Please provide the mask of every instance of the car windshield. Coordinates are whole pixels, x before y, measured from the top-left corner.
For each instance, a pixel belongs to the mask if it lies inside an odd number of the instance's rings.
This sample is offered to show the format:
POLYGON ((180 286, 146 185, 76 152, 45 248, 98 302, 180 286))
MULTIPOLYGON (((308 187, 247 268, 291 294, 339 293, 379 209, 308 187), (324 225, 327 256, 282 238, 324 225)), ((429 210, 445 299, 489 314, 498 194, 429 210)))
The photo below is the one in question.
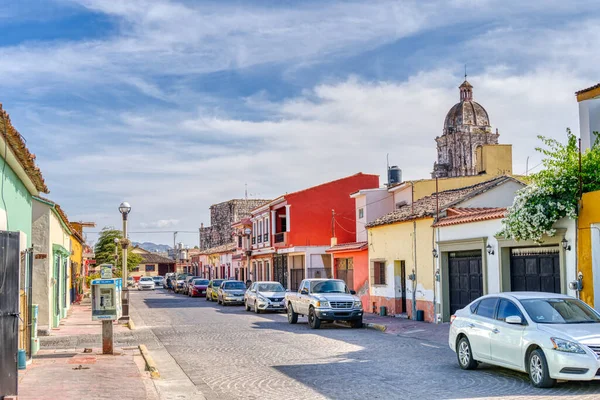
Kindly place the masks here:
POLYGON ((223 285, 223 289, 235 290, 238 289, 245 290, 246 288, 245 284, 242 282, 227 282, 223 285))
POLYGON ((177 280, 185 280, 185 278, 189 275, 185 274, 181 274, 177 276, 177 280))
POLYGON ((158 281, 162 280, 164 278, 160 276, 155 276, 157 277, 153 277, 153 280, 158 281))
POLYGON ((193 281, 194 286, 195 285, 208 285, 209 281, 207 280, 201 279, 197 279, 193 281))
POLYGON ((257 290, 260 292, 285 292, 285 290, 281 284, 277 283, 267 283, 263 284, 259 284, 257 290))
POLYGON ((144 277, 140 278, 140 281, 153 281, 153 279, 149 277, 144 277))
POLYGON ((316 282, 312 283, 312 288, 311 293, 347 293, 346 284, 342 281, 322 281, 320 282, 316 282))
POLYGON ((216 280, 214 281, 213 282, 213 286, 215 287, 219 287, 223 281, 224 280, 216 280))
POLYGON ((590 323, 600 323, 600 316, 581 301, 576 299, 562 298, 551 298, 549 299, 533 299, 521 300, 521 303, 532 320, 537 323, 552 324, 567 324, 590 323))

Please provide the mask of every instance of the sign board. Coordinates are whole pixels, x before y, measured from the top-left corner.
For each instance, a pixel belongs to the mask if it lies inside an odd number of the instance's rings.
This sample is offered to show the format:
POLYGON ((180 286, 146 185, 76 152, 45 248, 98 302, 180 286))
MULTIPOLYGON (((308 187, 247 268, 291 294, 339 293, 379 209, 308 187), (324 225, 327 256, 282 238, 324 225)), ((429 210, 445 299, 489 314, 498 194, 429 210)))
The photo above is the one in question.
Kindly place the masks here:
POLYGON ((94 279, 91 283, 92 305, 92 320, 96 321, 101 320, 118 320, 122 315, 122 282, 121 278, 114 278, 112 279, 94 279))
POLYGON ((101 270, 101 278, 104 279, 112 279, 113 277, 112 270, 113 266, 109 264, 103 264, 100 266, 101 270))

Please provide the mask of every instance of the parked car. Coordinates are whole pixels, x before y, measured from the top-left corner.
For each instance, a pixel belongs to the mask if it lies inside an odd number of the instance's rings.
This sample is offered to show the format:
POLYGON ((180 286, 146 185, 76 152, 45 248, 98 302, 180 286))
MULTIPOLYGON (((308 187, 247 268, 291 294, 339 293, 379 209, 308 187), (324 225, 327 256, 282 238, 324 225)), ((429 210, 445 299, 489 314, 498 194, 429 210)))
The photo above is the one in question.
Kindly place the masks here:
POLYGON ((202 279, 194 279, 188 286, 188 296, 193 297, 199 296, 202 297, 206 297, 206 293, 209 282, 209 280, 200 278, 202 279))
POLYGON ((142 276, 138 282, 138 290, 154 290, 155 288, 155 284, 153 278, 148 276, 142 276))
POLYGON ((253 309, 255 313, 259 313, 263 311, 274 311, 281 312, 286 311, 285 306, 285 297, 286 289, 278 282, 259 281, 251 284, 244 296, 244 303, 246 312, 253 309))
POLYGON ((135 281, 133 277, 132 276, 128 276, 127 281, 127 287, 134 287, 135 285, 135 281))
POLYGON ((162 286, 164 283, 164 277, 162 276, 156 276, 152 277, 155 283, 155 286, 162 286))
POLYGON ((287 307, 288 321, 291 325, 297 323, 299 315, 308 316, 309 326, 313 329, 318 329, 322 322, 349 321, 352 328, 358 328, 362 327, 363 321, 363 310, 361 300, 356 296, 354 291, 348 289, 344 281, 335 279, 306 279, 301 282, 297 293, 286 293, 285 298, 285 303, 287 307))
POLYGON ((163 284, 163 288, 168 289, 173 289, 173 282, 171 282, 175 279, 176 275, 175 273, 167 273, 166 275, 165 273, 165 278, 163 284))
POLYGON ((189 275, 184 273, 185 274, 178 274, 175 279, 176 282, 174 284, 174 292, 176 293, 180 293, 183 289, 185 278, 189 275))
POLYGON ((203 278, 199 276, 189 275, 185 278, 183 288, 184 289, 180 292, 184 294, 188 294, 189 290, 189 286, 193 279, 198 279, 203 278))
POLYGON ((244 303, 244 296, 246 289, 245 283, 241 281, 231 280, 225 280, 219 287, 217 291, 217 302, 224 305, 233 304, 240 304, 240 305, 244 303))
POLYGON ((484 296, 474 301, 451 317, 451 324, 449 336, 449 347, 456 352, 459 366, 463 369, 475 369, 479 362, 497 365, 529 374, 532 385, 539 388, 548 388, 553 386, 557 380, 570 380, 587 381, 600 378, 600 314, 578 299, 561 294, 534 292, 509 292, 484 296))
POLYGON ((214 279, 209 282, 209 283, 207 287, 206 296, 206 300, 209 301, 217 301, 217 291, 222 282, 224 282, 224 279, 214 279))

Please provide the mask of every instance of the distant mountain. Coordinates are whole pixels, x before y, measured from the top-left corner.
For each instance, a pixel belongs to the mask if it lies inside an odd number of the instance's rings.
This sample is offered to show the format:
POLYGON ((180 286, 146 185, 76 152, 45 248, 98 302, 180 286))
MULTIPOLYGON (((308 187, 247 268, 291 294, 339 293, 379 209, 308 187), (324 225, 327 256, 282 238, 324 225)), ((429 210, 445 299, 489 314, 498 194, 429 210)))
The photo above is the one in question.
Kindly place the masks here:
POLYGON ((133 245, 141 248, 148 251, 155 252, 166 252, 172 248, 169 245, 157 244, 150 242, 145 242, 141 243, 137 242, 133 242, 133 245))

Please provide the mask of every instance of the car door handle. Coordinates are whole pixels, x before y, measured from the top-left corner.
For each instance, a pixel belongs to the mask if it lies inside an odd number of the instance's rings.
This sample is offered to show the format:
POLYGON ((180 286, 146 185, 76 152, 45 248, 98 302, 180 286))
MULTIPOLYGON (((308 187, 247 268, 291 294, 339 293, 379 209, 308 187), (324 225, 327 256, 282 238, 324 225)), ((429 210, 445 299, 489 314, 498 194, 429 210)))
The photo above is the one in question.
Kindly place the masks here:
POLYGON ((475 325, 471 323, 469 324, 468 325, 469 328, 474 328, 475 326, 475 325))
POLYGON ((495 328, 491 331, 495 334, 498 334, 500 331, 496 328, 495 328))

